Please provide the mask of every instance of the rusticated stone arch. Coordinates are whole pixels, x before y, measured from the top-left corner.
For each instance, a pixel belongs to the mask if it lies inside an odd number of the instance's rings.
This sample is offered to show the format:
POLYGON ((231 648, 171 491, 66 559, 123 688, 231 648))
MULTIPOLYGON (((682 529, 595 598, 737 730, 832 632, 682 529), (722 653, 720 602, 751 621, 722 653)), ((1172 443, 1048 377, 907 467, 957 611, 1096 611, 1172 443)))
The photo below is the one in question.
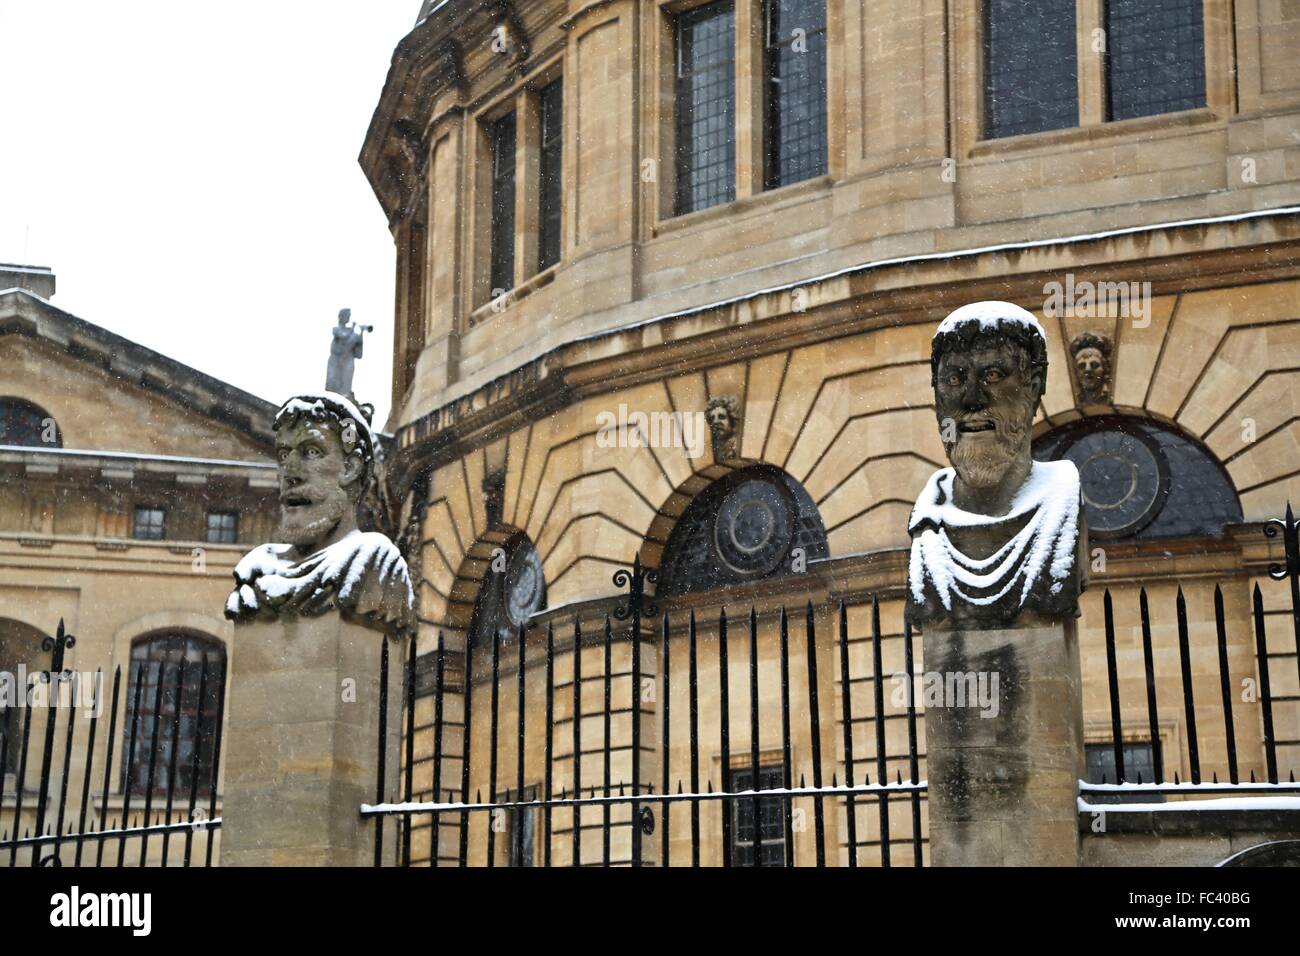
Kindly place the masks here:
POLYGON ((829 557, 825 527, 815 502, 799 482, 782 469, 764 462, 732 460, 702 469, 677 488, 657 514, 642 553, 642 561, 657 572, 657 592, 664 596, 776 579, 792 573, 795 563, 829 557))
POLYGON ((516 583, 514 562, 522 557, 528 565, 527 572, 536 575, 536 602, 538 611, 546 606, 546 582, 533 542, 523 530, 510 525, 501 525, 482 534, 472 543, 461 562, 451 590, 443 623, 445 628, 465 634, 468 647, 473 643, 476 631, 491 628, 491 622, 484 623, 482 616, 501 609, 488 607, 486 602, 498 599, 509 600, 508 587, 516 583), (502 593, 493 595, 493 573, 493 560, 499 557, 505 564, 505 573, 497 585, 502 588, 502 593))

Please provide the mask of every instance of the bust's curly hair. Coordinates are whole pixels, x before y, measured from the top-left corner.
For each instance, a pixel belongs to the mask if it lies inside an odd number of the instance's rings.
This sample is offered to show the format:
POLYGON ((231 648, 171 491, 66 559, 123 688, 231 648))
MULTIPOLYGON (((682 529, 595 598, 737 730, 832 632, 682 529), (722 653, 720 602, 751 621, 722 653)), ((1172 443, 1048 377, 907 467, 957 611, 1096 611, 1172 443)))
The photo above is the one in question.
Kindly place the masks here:
POLYGON ((1104 358, 1109 361, 1112 352, 1113 346, 1110 340, 1104 336, 1091 332, 1082 332, 1073 339, 1070 344, 1071 356, 1077 356, 1079 352, 1086 348, 1094 348, 1101 352, 1104 358))
POLYGON ((1037 331, 1022 322, 1010 319, 999 319, 993 326, 987 326, 978 321, 961 322, 952 329, 938 333, 932 341, 931 364, 931 387, 937 387, 938 369, 941 359, 949 353, 999 348, 1009 344, 1017 348, 1020 372, 1036 371, 1040 374, 1041 389, 1045 392, 1048 366, 1046 343, 1037 331))
POLYGON ((706 414, 710 412, 717 407, 722 407, 726 409, 734 425, 739 419, 739 403, 736 397, 728 395, 711 397, 706 405, 706 414))

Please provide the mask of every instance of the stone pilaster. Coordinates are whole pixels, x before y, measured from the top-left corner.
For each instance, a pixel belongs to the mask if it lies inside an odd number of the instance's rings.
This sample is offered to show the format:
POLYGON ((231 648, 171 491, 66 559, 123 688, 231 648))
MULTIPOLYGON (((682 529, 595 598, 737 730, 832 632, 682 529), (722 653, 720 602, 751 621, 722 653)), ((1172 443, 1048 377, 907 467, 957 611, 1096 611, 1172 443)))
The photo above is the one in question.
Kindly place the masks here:
MULTIPOLYGON (((220 863, 225 866, 372 866, 375 823, 359 817, 360 804, 374 801, 379 757, 380 687, 382 641, 389 640, 389 680, 385 795, 396 795, 405 639, 386 638, 382 632, 345 622, 336 611, 319 618, 237 624, 233 643, 229 716, 224 759, 224 797, 220 863)), ((393 846, 391 824, 386 845, 393 846)))

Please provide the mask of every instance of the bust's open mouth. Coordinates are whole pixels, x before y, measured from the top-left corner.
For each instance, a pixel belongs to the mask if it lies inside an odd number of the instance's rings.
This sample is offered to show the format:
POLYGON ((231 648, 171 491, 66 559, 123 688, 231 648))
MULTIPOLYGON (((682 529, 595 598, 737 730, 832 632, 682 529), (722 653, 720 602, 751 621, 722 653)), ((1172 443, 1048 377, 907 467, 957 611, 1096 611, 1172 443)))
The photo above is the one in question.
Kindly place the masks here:
POLYGON ((958 431, 965 433, 972 433, 994 431, 995 427, 994 422, 989 419, 970 419, 958 423, 958 431))
POLYGON ((294 493, 281 496, 281 503, 284 508, 292 509, 310 507, 313 503, 312 499, 305 495, 294 493))

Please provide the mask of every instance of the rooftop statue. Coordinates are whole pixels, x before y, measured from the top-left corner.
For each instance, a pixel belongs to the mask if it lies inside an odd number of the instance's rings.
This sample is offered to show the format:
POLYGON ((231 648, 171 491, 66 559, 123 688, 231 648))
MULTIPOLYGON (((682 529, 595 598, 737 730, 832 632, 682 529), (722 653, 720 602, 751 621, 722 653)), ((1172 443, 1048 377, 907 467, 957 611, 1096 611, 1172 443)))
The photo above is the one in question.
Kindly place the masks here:
POLYGON ((392 633, 406 632, 411 627, 413 598, 407 565, 398 550, 384 533, 359 531, 356 506, 375 479, 377 441, 368 421, 353 402, 339 394, 326 392, 292 398, 281 407, 274 421, 279 477, 280 521, 277 536, 282 543, 265 544, 249 552, 234 569, 236 585, 226 603, 225 617, 238 621, 298 616, 315 617, 337 607, 345 619, 392 633))
POLYGON ((1051 617, 1074 616, 1082 586, 1086 535, 1080 509, 1080 479, 1075 465, 1068 461, 1041 462, 1031 459, 1030 429, 1045 388, 1047 365, 1046 336, 1033 314, 1010 303, 991 301, 970 304, 954 311, 940 324, 932 340, 931 367, 936 413, 944 447, 952 466, 935 472, 921 491, 910 518, 911 551, 907 616, 915 625, 939 624, 957 628, 995 628, 1007 626, 1025 611, 1051 617))
POLYGON ((330 357, 328 361, 325 387, 327 391, 346 396, 352 393, 355 360, 363 357, 363 333, 373 331, 373 326, 362 326, 350 321, 350 309, 345 308, 339 311, 337 324, 332 331, 330 357))

